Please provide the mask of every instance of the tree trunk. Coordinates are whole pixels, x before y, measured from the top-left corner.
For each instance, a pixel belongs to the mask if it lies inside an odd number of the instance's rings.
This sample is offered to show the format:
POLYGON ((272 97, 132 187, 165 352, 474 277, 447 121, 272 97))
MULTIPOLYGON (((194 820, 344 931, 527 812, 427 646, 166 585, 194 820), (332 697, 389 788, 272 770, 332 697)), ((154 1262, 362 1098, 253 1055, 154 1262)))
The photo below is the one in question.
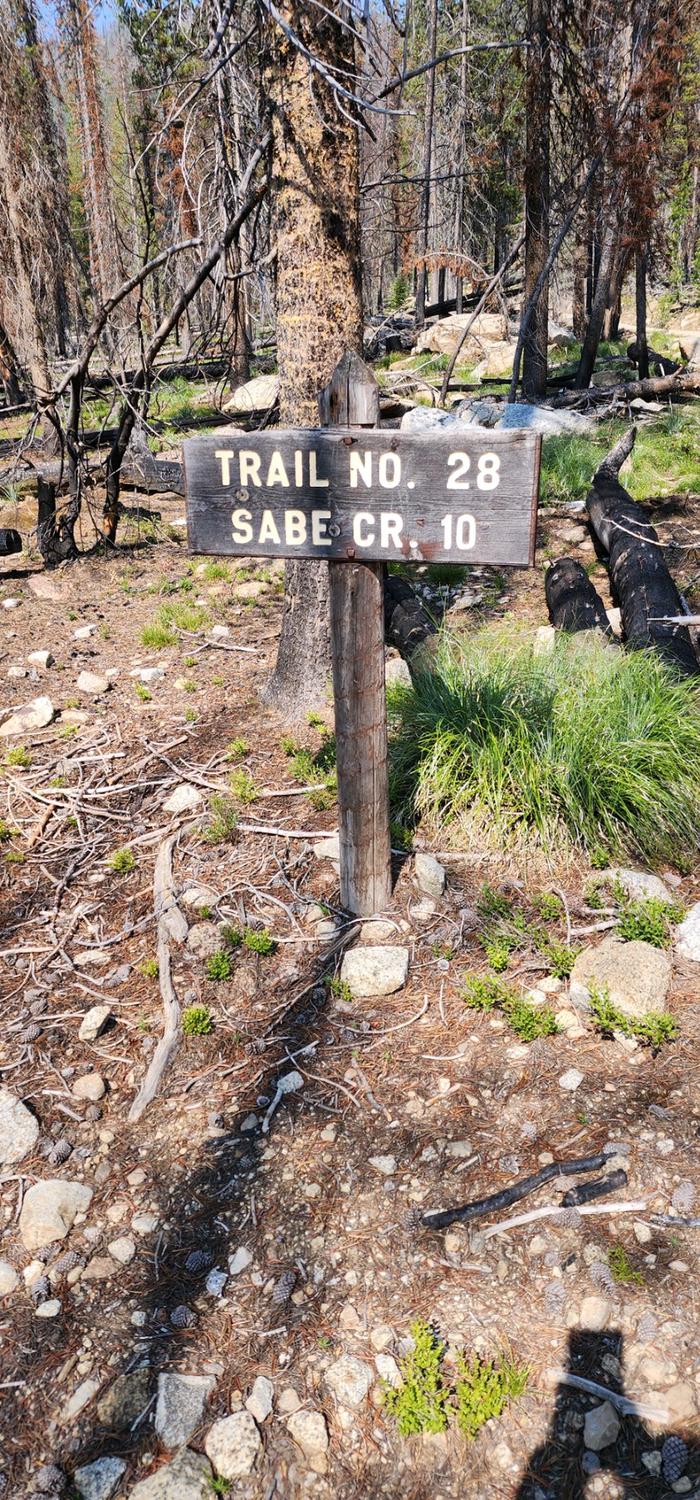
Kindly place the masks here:
POLYGON ((629 247, 622 246, 618 249, 611 277, 607 308, 604 319, 603 330, 603 336, 605 340, 614 340, 618 337, 621 312, 621 302, 623 285, 629 261, 629 247))
POLYGON ((4 326, 0 321, 0 381, 4 388, 7 404, 11 406, 20 404, 23 400, 22 376, 20 367, 12 343, 4 326))
POLYGON ((599 268, 588 325, 583 343, 579 364, 574 384, 577 389, 586 389, 590 383, 594 368, 602 332, 605 313, 608 304, 611 279, 618 233, 618 226, 613 203, 610 207, 611 216, 604 233, 599 268))
MULTIPOLYGON (((458 152, 455 206, 455 226, 454 237, 456 254, 461 257, 464 247, 465 177, 467 154, 468 110, 467 106, 468 72, 468 55, 466 51, 469 40, 469 0, 462 0, 460 45, 464 49, 460 61, 460 71, 458 100, 461 113, 458 128, 458 152)), ((463 313, 463 270, 459 263, 456 272, 455 305, 457 314, 463 313)))
POLYGON ((582 225, 576 237, 573 256, 572 330, 576 339, 582 340, 585 334, 586 320, 586 290, 588 263, 588 238, 582 225))
MULTIPOLYGON (((70 24, 70 40, 74 71, 79 124, 80 146, 85 192, 85 204, 90 246, 90 264, 94 295, 98 302, 104 303, 121 277, 116 224, 112 191, 112 176, 108 158, 100 93, 96 52, 97 38, 91 10, 86 0, 69 0, 67 14, 70 24)), ((122 318, 128 309, 122 304, 122 318)))
POLYGON ((74 528, 79 514, 79 498, 77 504, 73 496, 59 515, 56 509, 56 485, 38 478, 38 491, 37 544, 45 565, 51 567, 78 556, 78 549, 74 537, 74 528))
POLYGON ((646 250, 638 249, 636 254, 635 267, 636 327, 636 356, 639 379, 647 379, 649 375, 649 364, 647 334, 646 287, 647 265, 646 250))
POLYGON ((555 561, 545 574, 545 595, 551 622, 555 628, 571 633, 593 630, 599 630, 608 636, 612 634, 603 602, 595 589, 582 565, 573 559, 566 557, 555 561))
MULTIPOLYGON (((425 319, 427 273, 425 259, 428 251, 431 198, 431 188, 436 68, 431 68, 427 74, 425 123, 423 149, 423 179, 419 218, 419 261, 417 274, 415 319, 417 328, 423 326, 425 319)), ((429 58, 435 57, 437 49, 438 0, 430 0, 429 58)))
MULTIPOLYGON (((273 149, 276 186, 277 287, 277 339, 281 426, 314 426, 318 424, 318 396, 345 350, 362 350, 362 317, 359 260, 359 159, 357 126, 338 106, 331 91, 279 29, 273 34, 269 84, 274 101, 273 149), (312 95, 318 100, 318 108, 309 107, 312 95)), ((308 560, 288 560, 285 570, 285 603, 276 666, 265 692, 266 699, 293 720, 324 703, 330 671, 330 648, 327 563, 308 560)), ((352 40, 334 16, 308 11, 302 0, 287 0, 284 17, 327 67, 354 70, 352 40)), ((348 74, 340 72, 347 87, 348 74)))
MULTIPOLYGON (((548 24, 549 0, 528 0, 528 31, 530 43, 527 53, 526 102, 525 216, 526 223, 524 308, 528 304, 547 258, 549 246, 551 65, 548 24)), ((523 395, 533 401, 546 395, 548 331, 548 285, 544 284, 530 322, 523 353, 523 395)))

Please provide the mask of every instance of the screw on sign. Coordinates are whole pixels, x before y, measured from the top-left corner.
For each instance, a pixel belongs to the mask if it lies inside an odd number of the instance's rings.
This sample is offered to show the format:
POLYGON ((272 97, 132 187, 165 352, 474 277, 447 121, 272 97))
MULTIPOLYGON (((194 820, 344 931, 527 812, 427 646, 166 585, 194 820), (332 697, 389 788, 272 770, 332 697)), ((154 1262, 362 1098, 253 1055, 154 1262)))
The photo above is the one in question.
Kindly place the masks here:
POLYGON ((221 437, 188 439, 184 444, 189 546, 196 554, 326 558, 330 565, 330 599, 338 774, 341 898, 347 911, 364 917, 387 907, 391 891, 384 656, 383 583, 386 562, 455 562, 528 567, 534 560, 540 445, 539 435, 519 430, 441 429, 420 435, 378 429, 379 395, 374 375, 355 354, 344 355, 318 402, 323 428, 257 432, 221 437))

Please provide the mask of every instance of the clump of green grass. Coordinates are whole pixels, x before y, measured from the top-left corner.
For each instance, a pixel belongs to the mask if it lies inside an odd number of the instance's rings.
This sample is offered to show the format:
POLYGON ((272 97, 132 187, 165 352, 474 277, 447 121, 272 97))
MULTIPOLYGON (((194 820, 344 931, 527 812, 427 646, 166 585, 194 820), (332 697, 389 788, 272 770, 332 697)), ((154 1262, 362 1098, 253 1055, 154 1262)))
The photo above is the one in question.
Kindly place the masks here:
POLYGON ((564 432, 544 439, 542 446, 540 496, 542 505, 556 505, 570 501, 583 499, 590 488, 592 478, 610 443, 603 437, 599 442, 581 434, 564 432))
POLYGON ((557 1033, 559 1028, 553 1013, 549 1007, 536 1007, 516 993, 502 981, 488 976, 470 976, 466 982, 463 993, 467 1007, 489 1013, 497 1008, 502 1011, 512 1029, 521 1040, 529 1042, 537 1038, 557 1033))
POLYGON ((162 649, 175 645, 178 640, 178 632, 196 632, 202 629, 208 621, 209 616, 203 608, 184 602, 161 605, 152 622, 144 627, 141 634, 141 640, 144 645, 162 649))
POLYGON ((541 920, 545 922, 556 921, 561 917, 563 908, 561 900, 556 894, 548 892, 541 892, 534 899, 534 907, 541 920))
POLYGON ((677 1038, 679 1029, 675 1019, 666 1013, 648 1012, 642 1017, 630 1017, 612 1004, 607 987, 598 988, 592 984, 590 991, 590 1012, 595 1028, 605 1036, 611 1037, 616 1032, 650 1046, 655 1050, 677 1038))
POLYGON ((134 686, 136 695, 139 700, 143 702, 151 701, 152 695, 150 691, 146 685, 137 681, 134 686))
POLYGON ((442 1371, 445 1347, 428 1324, 418 1319, 410 1327, 414 1348, 400 1360, 401 1385, 396 1388, 388 1384, 384 1385, 385 1409, 394 1418, 399 1434, 404 1437, 422 1433, 440 1433, 447 1430, 450 1413, 450 1391, 442 1371))
POLYGON ((8 750, 5 757, 5 762, 8 767, 15 767, 21 769, 27 769, 32 765, 31 755, 27 748, 21 744, 8 750))
POLYGON ((617 931, 625 941, 642 940, 660 948, 665 948, 671 945, 673 926, 682 920, 685 913, 684 907, 677 903, 652 897, 631 900, 624 905, 617 922, 617 931))
POLYGON ((347 981, 341 979, 340 975, 337 974, 324 981, 329 991, 335 999, 348 1004, 353 1003, 354 997, 350 986, 347 981))
POLYGON ((608 1251, 608 1264, 615 1283, 644 1285, 644 1276, 637 1270, 633 1266, 625 1247, 621 1244, 617 1244, 608 1251))
POLYGON ((138 967, 141 974, 145 977, 151 979, 158 978, 159 968, 158 960, 154 957, 150 957, 143 960, 138 967))
POLYGON ((205 582, 230 581, 230 574, 228 565, 222 562, 210 561, 204 565, 201 576, 205 582))
POLYGON ((319 788, 309 793, 309 801, 316 810, 323 810, 333 804, 337 784, 335 736, 328 731, 322 719, 316 715, 309 715, 309 721, 312 727, 319 729, 322 737, 320 746, 316 751, 300 746, 292 736, 283 736, 280 742, 281 749, 291 760, 291 775, 299 785, 319 788))
POLYGON ((0 843, 7 843, 16 835, 17 830, 13 827, 4 819, 0 818, 0 843))
POLYGON ((233 971, 230 955, 225 949, 220 949, 208 958, 205 965, 205 972, 208 979, 215 982, 227 981, 231 978, 233 971))
POLYGON ((463 1353, 458 1358, 458 1379, 456 1387, 456 1402, 457 1424, 461 1432, 471 1441, 488 1421, 499 1417, 510 1403, 521 1396, 527 1388, 530 1372, 527 1366, 517 1364, 506 1354, 497 1359, 487 1359, 476 1353, 470 1359, 463 1353))
POLYGON ((693 856, 700 838, 700 694, 694 681, 680 680, 652 653, 611 653, 604 643, 563 637, 549 656, 534 656, 528 634, 492 626, 467 639, 444 632, 430 671, 415 675, 413 686, 397 689, 392 698, 391 780, 394 815, 409 825, 422 818, 436 835, 500 848, 534 845, 547 850, 575 846, 638 855, 649 861, 693 856))
POLYGON ((132 873, 136 867, 136 858, 132 850, 128 848, 122 848, 113 852, 108 861, 109 868, 115 873, 122 875, 127 875, 132 873))
POLYGON ((256 929, 246 928, 243 935, 243 945, 250 951, 262 956, 268 956, 274 953, 277 945, 275 940, 267 929, 256 929))
POLYGON ((229 783, 233 796, 241 803, 248 805, 256 801, 259 795, 257 786, 251 773, 246 768, 240 768, 230 774, 229 783))
POLYGON ((497 938, 483 943, 485 956, 491 968, 497 973, 503 972, 508 968, 512 950, 510 944, 503 938, 497 938))
POLYGON ((213 1022, 211 1012, 207 1006, 195 1004, 185 1008, 182 1013, 182 1031, 187 1036, 202 1036, 210 1034, 213 1029, 213 1022))
POLYGON ((249 746, 246 740, 242 737, 235 737, 228 745, 224 757, 225 761, 237 761, 243 759, 249 752, 249 746))
POLYGON ((143 627, 140 638, 142 645, 156 649, 163 649, 173 646, 177 643, 177 637, 174 631, 157 621, 155 621, 143 627))
POLYGON ((236 831, 239 819, 238 809, 231 799, 216 793, 209 801, 209 821, 202 830, 202 836, 207 843, 214 845, 223 843, 231 839, 236 831))

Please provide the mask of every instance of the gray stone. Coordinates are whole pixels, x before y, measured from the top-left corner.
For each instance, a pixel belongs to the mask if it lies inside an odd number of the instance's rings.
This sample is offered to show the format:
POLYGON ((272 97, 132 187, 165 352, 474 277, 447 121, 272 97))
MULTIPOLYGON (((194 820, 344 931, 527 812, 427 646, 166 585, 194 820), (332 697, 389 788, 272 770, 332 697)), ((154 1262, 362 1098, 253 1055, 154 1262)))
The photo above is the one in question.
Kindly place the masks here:
POLYGON ((139 667, 130 672, 130 676, 137 679, 147 685, 151 684, 164 678, 165 674, 165 669, 160 666, 151 666, 149 667, 139 667))
POLYGON ((626 1015, 639 1016, 664 1010, 672 971, 671 960, 667 952, 643 941, 622 942, 615 937, 607 937, 600 945, 583 950, 576 959, 571 977, 570 992, 572 1003, 586 1005, 590 1002, 590 985, 607 990, 612 1004, 626 1015))
POLYGON ((391 1155, 377 1155, 369 1158, 369 1164, 383 1176, 392 1176, 396 1171, 397 1162, 395 1156, 391 1155))
POLYGON ((187 950, 195 956, 204 960, 212 956, 221 946, 221 939, 219 930, 215 923, 208 921, 203 921, 192 926, 187 937, 187 950))
POLYGON ((305 1408, 292 1412, 287 1421, 287 1428, 293 1440, 302 1451, 312 1471, 323 1476, 328 1469, 327 1453, 329 1445, 328 1431, 324 1415, 319 1411, 305 1408))
POLYGON ((158 1376, 158 1390, 155 1417, 155 1430, 165 1448, 177 1448, 186 1444, 202 1421, 206 1402, 215 1385, 215 1377, 186 1375, 175 1373, 165 1373, 158 1376))
POLYGON ((35 1316, 44 1319, 52 1319, 58 1316, 61 1310, 62 1304, 60 1299, 52 1298, 42 1302, 35 1308, 35 1316))
POLYGON ((86 671, 82 671, 79 675, 77 679, 76 685, 79 691, 91 696, 99 696, 103 695, 109 691, 111 685, 109 679, 104 675, 99 674, 86 671))
POLYGON ((227 625, 218 623, 213 626, 210 632, 212 639, 217 640, 222 640, 228 638, 231 634, 230 629, 227 625))
POLYGON ((28 654, 27 660, 30 665, 46 669, 52 666, 54 662, 54 658, 49 650, 34 650, 28 654))
POLYGON ((612 867, 596 874, 594 884, 620 885, 627 896, 633 899, 647 899, 652 898, 667 901, 671 898, 669 889, 664 880, 654 874, 623 867, 612 867))
POLYGON ((378 1374, 390 1386, 394 1388, 399 1388, 402 1382, 400 1369, 395 1359, 391 1355, 384 1353, 380 1353, 375 1356, 375 1364, 378 1374))
POLYGON ((118 1377, 101 1398, 97 1406, 97 1415, 100 1423, 112 1431, 118 1432, 129 1428, 145 1409, 149 1401, 151 1378, 149 1369, 145 1367, 118 1377))
POLYGON ((352 1355, 343 1355, 333 1363, 327 1371, 325 1377, 326 1383, 341 1404, 351 1408, 358 1408, 366 1397, 373 1382, 373 1371, 367 1363, 352 1355))
POLYGON ((9 1165, 22 1161, 33 1149, 39 1134, 39 1123, 35 1117, 16 1096, 6 1089, 0 1087, 0 1165, 9 1165))
POLYGON ((245 1477, 252 1472, 262 1448, 262 1442, 255 1420, 249 1411, 239 1411, 215 1422, 207 1434, 204 1443, 205 1452, 211 1461, 217 1474, 229 1480, 245 1477))
POLYGON ((7 738, 22 735, 48 726, 53 720, 55 716, 55 709, 49 697, 40 696, 10 715, 0 726, 0 737, 7 738))
POLYGON ((101 1458, 74 1471, 73 1482, 80 1495, 86 1500, 109 1500, 115 1493, 127 1466, 125 1459, 109 1456, 101 1458))
POLYGON ((417 883, 421 891, 429 897, 436 899, 440 897, 444 891, 446 879, 446 873, 444 868, 435 857, 427 853, 419 852, 414 857, 414 872, 417 883))
POLYGON ((676 952, 679 957, 700 963, 700 902, 691 907, 683 921, 678 927, 676 935, 676 952))
POLYGON ((102 1099, 106 1091, 106 1086, 103 1078, 97 1073, 93 1072, 77 1078, 72 1086, 72 1092, 75 1098, 95 1103, 102 1099))
POLYGON ((579 1315, 579 1323, 582 1330, 600 1332, 608 1325, 613 1309, 612 1305, 604 1296, 590 1295, 582 1300, 579 1315))
POLYGON ((73 961, 76 966, 81 967, 101 967, 111 962, 112 958, 108 949, 92 948, 94 949, 81 950, 73 955, 73 961))
POLYGON ((52 1243, 65 1239, 78 1213, 85 1213, 89 1207, 93 1194, 92 1189, 85 1184, 63 1179, 47 1179, 33 1184, 25 1195, 19 1221, 20 1234, 27 1250, 34 1251, 52 1243))
POLYGON ((19 1283, 19 1276, 9 1262, 0 1259, 0 1297, 3 1297, 13 1292, 19 1283))
POLYGON ((258 1423, 262 1424, 270 1414, 273 1408, 274 1392, 274 1386, 271 1380, 263 1376, 258 1376, 255 1380, 249 1396, 245 1403, 246 1408, 258 1423))
POLYGON ((584 1075, 577 1069, 571 1068, 559 1077, 559 1087, 565 1091, 575 1092, 583 1081, 584 1075))
POLYGON ((407 663, 401 656, 389 658, 386 662, 385 667, 385 679, 387 687, 397 685, 411 688, 412 683, 411 674, 407 663))
POLYGON ((126 1265, 131 1263, 135 1256, 136 1252, 136 1246, 134 1240, 129 1236, 120 1236, 109 1243, 108 1248, 109 1255, 121 1265, 126 1265))
POLYGON ((464 1138, 449 1141, 445 1148, 446 1155, 452 1158, 463 1159, 471 1157, 474 1149, 473 1144, 470 1140, 464 1138))
POLYGON ((377 997, 391 994, 405 986, 409 963, 409 951, 406 947, 388 946, 365 946, 354 948, 345 954, 341 968, 341 980, 347 984, 354 996, 377 997))
POLYGON ((74 639, 79 640, 89 639, 97 630, 97 623, 89 623, 75 629, 73 633, 74 639))
POLYGON ((620 1420, 614 1408, 610 1402, 606 1401, 586 1413, 584 1425, 584 1440, 586 1447, 596 1453, 612 1445, 617 1439, 620 1429, 620 1420))
POLYGON ((203 801, 203 794, 197 787, 189 783, 183 783, 176 787, 163 804, 163 810, 175 814, 193 811, 200 807, 203 801))
POLYGON ((95 1041, 102 1033, 112 1013, 110 1005, 94 1005, 84 1016, 79 1029, 79 1038, 84 1041, 95 1041))
POLYGON ((275 374, 266 374, 254 378, 238 386, 228 401, 224 403, 222 410, 227 413, 233 413, 244 416, 249 416, 253 413, 266 411, 275 405, 279 396, 279 377, 275 374))
POLYGON ((170 1464, 160 1468, 154 1473, 135 1485, 130 1492, 130 1500, 211 1500, 213 1475, 210 1463, 206 1457, 185 1447, 176 1456, 170 1464))
POLYGON ((8 679, 15 679, 17 680, 26 678, 29 674, 26 668, 20 665, 11 665, 7 670, 7 675, 8 679))
POLYGON ((575 432, 586 433, 591 431, 593 426, 591 419, 574 412, 552 409, 519 402, 504 406, 498 426, 502 428, 525 428, 531 431, 539 432, 546 436, 567 432, 575 432))
POLYGON ((339 848, 339 835, 336 833, 325 837, 312 845, 312 849, 315 856, 320 859, 327 858, 337 863, 340 857, 339 848))
POLYGON ((79 1384, 65 1403, 60 1412, 58 1419, 59 1423, 64 1426, 70 1426, 78 1415, 90 1404, 99 1389, 100 1384, 99 1380, 92 1378, 86 1378, 79 1384))
POLYGON ((229 1273, 236 1276, 246 1269, 253 1262, 253 1255, 251 1251, 245 1247, 239 1247, 229 1259, 229 1273))
POLYGON ((196 910, 210 908, 216 905, 218 900, 217 892, 210 887, 203 885, 193 885, 183 892, 179 899, 181 905, 196 910))

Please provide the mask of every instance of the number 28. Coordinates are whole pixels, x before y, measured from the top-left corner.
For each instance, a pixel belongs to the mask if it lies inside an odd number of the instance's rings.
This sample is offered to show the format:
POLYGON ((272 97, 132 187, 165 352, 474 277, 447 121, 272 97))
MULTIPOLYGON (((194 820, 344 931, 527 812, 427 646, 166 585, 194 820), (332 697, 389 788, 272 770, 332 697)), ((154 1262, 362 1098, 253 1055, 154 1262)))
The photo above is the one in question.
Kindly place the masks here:
MULTIPOLYGON (((489 492, 499 486, 500 457, 495 453, 488 452, 481 455, 478 460, 476 484, 478 489, 489 492)), ((470 483, 466 476, 470 468, 471 460, 467 452, 460 451, 450 454, 447 460, 448 468, 455 470, 447 479, 446 488, 449 490, 465 490, 470 488, 470 483)))

